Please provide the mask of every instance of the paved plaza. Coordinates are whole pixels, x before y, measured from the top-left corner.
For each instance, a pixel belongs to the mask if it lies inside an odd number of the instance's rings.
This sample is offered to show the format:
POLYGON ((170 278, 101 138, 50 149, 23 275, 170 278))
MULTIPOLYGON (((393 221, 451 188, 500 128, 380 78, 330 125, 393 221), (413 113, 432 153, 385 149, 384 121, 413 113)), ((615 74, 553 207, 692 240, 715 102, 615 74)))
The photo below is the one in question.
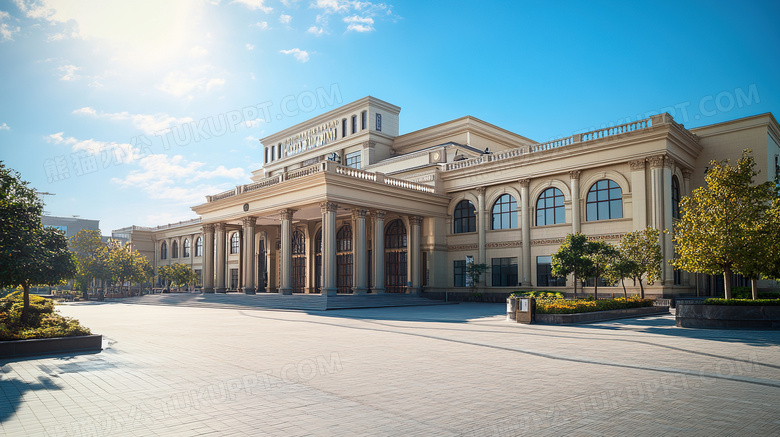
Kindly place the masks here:
POLYGON ((155 304, 137 298, 116 302, 67 304, 59 307, 63 314, 77 318, 105 339, 100 353, 0 361, 0 435, 102 436, 133 435, 198 436, 267 435, 278 436, 355 436, 676 435, 780 435, 780 332, 676 329, 672 315, 571 326, 521 325, 505 321, 505 305, 466 303, 455 305, 301 312, 218 305, 155 304))

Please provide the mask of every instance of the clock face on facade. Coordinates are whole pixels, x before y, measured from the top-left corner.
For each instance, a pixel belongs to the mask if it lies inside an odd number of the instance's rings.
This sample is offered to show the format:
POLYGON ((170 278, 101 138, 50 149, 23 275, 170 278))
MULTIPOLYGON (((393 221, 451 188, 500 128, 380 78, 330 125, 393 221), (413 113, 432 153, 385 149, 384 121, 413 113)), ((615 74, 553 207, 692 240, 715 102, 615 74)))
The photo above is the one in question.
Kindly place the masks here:
POLYGON ((250 204, 246 203, 243 205, 243 209, 245 212, 249 210, 249 205, 250 204))
POLYGON ((433 155, 433 159, 434 161, 438 161, 440 158, 440 154, 439 152, 435 152, 433 155))

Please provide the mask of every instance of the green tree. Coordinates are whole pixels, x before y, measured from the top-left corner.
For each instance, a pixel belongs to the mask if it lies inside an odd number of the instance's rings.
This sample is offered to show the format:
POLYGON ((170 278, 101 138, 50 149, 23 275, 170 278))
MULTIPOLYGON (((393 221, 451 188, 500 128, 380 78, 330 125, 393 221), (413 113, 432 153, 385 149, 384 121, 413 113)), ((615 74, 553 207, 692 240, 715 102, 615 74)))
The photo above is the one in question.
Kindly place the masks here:
POLYGON ((574 277, 574 297, 577 298, 577 286, 578 278, 590 276, 590 273, 593 266, 591 260, 587 257, 589 248, 589 244, 586 236, 578 232, 574 234, 568 234, 557 252, 552 255, 552 266, 551 273, 555 276, 566 276, 571 273, 574 277))
POLYGON ((127 282, 134 283, 138 283, 147 281, 153 273, 151 266, 146 258, 137 251, 133 251, 130 244, 121 245, 121 243, 115 242, 109 244, 108 269, 111 274, 114 281, 119 284, 120 292, 124 294, 124 284, 127 282))
POLYGON ((617 246, 620 256, 624 263, 620 268, 627 269, 625 277, 630 277, 639 283, 640 289, 640 297, 644 299, 645 295, 643 284, 643 279, 650 283, 656 281, 661 275, 661 266, 663 261, 663 257, 659 241, 659 231, 653 227, 648 227, 643 230, 636 230, 628 233, 622 236, 617 246))
POLYGON ((628 299, 625 283, 625 278, 633 277, 633 273, 636 268, 634 261, 623 258, 618 251, 618 255, 614 258, 608 266, 604 276, 608 281, 615 282, 620 282, 624 291, 624 297, 628 299))
POLYGON ((595 241, 587 242, 585 257, 590 261, 591 265, 590 274, 594 279, 595 283, 594 294, 594 299, 598 299, 597 295, 599 279, 608 273, 610 265, 618 255, 618 251, 610 244, 601 240, 595 241))
POLYGON ((190 267, 184 264, 175 263, 169 266, 162 266, 158 268, 158 276, 169 285, 167 287, 169 291, 171 286, 179 287, 197 282, 199 277, 190 267))
POLYGON ((22 321, 26 322, 29 312, 29 289, 31 285, 55 285, 73 277, 75 273, 75 262, 67 247, 67 240, 62 232, 52 228, 43 228, 41 223, 42 205, 34 189, 30 188, 28 182, 21 180, 19 173, 7 167, 0 161, 0 287, 8 287, 23 286, 23 300, 22 321))
POLYGON ((101 238, 100 231, 82 229, 75 235, 70 238, 70 246, 75 255, 77 263, 77 280, 81 284, 84 298, 88 299, 88 284, 92 282, 97 278, 105 278, 107 274, 108 248, 101 238))
POLYGON ((746 149, 734 167, 728 161, 718 162, 713 160, 705 178, 706 186, 695 189, 690 197, 683 197, 680 202, 681 218, 675 225, 673 237, 679 257, 671 261, 676 268, 698 273, 723 274, 724 278, 725 298, 731 299, 731 278, 733 271, 751 277, 770 273, 764 261, 754 259, 765 252, 765 245, 772 246, 773 242, 762 241, 759 233, 764 227, 766 221, 771 219, 771 201, 777 198, 774 183, 770 181, 755 186, 754 180, 758 173, 755 169, 755 160, 750 151, 746 149))

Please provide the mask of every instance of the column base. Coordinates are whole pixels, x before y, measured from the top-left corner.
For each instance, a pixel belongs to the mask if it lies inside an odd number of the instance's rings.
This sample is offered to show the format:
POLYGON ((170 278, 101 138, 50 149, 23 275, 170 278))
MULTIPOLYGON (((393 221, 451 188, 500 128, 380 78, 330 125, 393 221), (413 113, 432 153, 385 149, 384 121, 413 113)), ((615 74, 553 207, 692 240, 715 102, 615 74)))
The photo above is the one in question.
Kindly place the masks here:
POLYGON ((373 294, 385 294, 385 288, 373 288, 372 290, 373 294))
POLYGON ((367 295, 367 288, 363 287, 358 287, 353 289, 353 294, 356 295, 367 295))
POLYGON ((243 290, 244 294, 249 295, 255 295, 256 293, 256 289, 254 288, 249 288, 245 287, 243 290))
POLYGON ((205 288, 203 288, 202 291, 204 293, 208 293, 212 294, 216 292, 215 291, 213 288, 209 287, 205 288))
POLYGON ((217 293, 223 293, 223 294, 227 292, 227 289, 222 287, 220 288, 218 288, 214 291, 217 293))
POLYGON ((284 295, 292 295, 293 293, 293 292, 292 288, 280 288, 278 291, 279 294, 284 295))
POLYGON ((336 288, 323 288, 321 292, 322 295, 333 296, 337 295, 338 291, 338 289, 336 288))

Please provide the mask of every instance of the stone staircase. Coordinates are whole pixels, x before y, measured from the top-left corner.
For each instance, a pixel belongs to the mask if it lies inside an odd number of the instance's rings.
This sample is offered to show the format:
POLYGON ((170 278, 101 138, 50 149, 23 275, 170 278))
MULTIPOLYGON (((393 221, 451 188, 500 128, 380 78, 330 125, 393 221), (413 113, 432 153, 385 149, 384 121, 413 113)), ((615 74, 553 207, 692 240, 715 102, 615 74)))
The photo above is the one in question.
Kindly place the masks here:
POLYGON ((324 296, 317 294, 304 294, 282 295, 274 293, 259 293, 255 295, 246 295, 242 293, 212 294, 178 293, 155 294, 117 300, 117 303, 152 305, 165 305, 230 309, 272 309, 316 311, 347 309, 435 305, 446 305, 451 303, 419 297, 414 295, 387 293, 377 295, 373 294, 359 296, 348 294, 341 294, 333 296, 324 296))

